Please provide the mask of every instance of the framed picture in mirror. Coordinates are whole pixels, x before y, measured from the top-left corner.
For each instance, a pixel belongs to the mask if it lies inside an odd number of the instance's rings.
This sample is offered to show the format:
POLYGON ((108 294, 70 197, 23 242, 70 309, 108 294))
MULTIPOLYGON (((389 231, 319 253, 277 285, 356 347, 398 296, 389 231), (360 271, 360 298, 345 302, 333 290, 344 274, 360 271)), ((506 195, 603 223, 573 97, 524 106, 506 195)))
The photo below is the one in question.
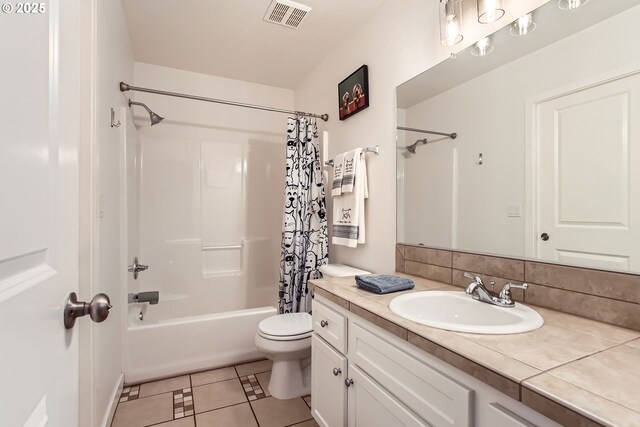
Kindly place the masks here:
POLYGON ((344 120, 363 110, 369 106, 368 70, 367 65, 363 65, 338 84, 338 100, 339 116, 340 120, 344 120))

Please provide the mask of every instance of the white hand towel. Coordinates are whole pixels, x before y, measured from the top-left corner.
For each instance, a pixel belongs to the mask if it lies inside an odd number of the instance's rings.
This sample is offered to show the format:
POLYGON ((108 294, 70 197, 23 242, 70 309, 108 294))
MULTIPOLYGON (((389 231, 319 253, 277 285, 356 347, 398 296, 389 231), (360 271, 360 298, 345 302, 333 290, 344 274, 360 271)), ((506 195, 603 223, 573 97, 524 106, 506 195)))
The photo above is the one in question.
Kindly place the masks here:
POLYGON ((344 163, 345 153, 339 153, 334 159, 333 175, 331 195, 334 196, 340 196, 342 192, 342 181, 343 177, 344 163))
POLYGON ((360 161, 362 150, 361 148, 358 148, 345 153, 344 160, 344 164, 342 182, 342 193, 349 193, 353 191, 355 179, 360 161))
POLYGON ((332 243, 334 244, 355 247, 359 244, 365 244, 365 199, 368 198, 368 187, 366 173, 366 162, 363 155, 356 174, 353 191, 334 198, 333 209, 333 232, 332 243))

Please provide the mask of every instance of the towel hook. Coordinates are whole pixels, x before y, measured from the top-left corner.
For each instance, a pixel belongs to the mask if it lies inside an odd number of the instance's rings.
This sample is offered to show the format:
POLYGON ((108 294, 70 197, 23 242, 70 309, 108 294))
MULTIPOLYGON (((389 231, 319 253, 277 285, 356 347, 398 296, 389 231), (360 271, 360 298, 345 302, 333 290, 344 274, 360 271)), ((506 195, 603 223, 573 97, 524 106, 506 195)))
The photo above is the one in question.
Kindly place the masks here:
POLYGON ((115 112, 112 106, 111 109, 111 127, 114 128, 114 127, 117 128, 121 126, 121 122, 118 120, 116 124, 115 119, 115 112))

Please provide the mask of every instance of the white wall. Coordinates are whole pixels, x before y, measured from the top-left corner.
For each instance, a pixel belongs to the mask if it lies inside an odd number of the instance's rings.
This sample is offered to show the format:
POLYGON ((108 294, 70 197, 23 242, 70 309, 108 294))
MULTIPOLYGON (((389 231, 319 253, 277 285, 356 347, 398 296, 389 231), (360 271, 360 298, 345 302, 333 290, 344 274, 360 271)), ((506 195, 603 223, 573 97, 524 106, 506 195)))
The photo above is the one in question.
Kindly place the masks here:
POLYGON ((133 55, 120 1, 114 0, 83 2, 83 62, 86 69, 82 83, 85 108, 93 113, 82 122, 84 139, 82 145, 81 216, 81 300, 90 300, 94 294, 101 292, 108 294, 114 306, 107 320, 99 324, 88 321, 80 321, 81 333, 81 424, 96 426, 108 425, 113 403, 122 375, 122 321, 126 312, 126 300, 123 269, 126 265, 122 256, 121 166, 122 160, 121 129, 110 127, 110 108, 115 108, 117 121, 125 104, 125 99, 118 89, 118 82, 131 80, 133 76, 133 55))
POLYGON ((357 25, 352 33, 346 34, 342 44, 333 51, 295 90, 295 104, 297 109, 331 114, 330 121, 323 126, 331 133, 330 156, 356 147, 379 144, 383 150, 379 156, 368 155, 369 199, 367 203, 367 242, 364 246, 353 249, 331 245, 330 250, 330 261, 345 263, 377 272, 389 272, 394 270, 394 245, 396 241, 395 199, 396 117, 395 87, 484 36, 491 33, 525 13, 546 2, 542 0, 507 1, 508 9, 505 17, 492 25, 477 25, 473 9, 475 2, 467 0, 464 26, 466 39, 451 50, 439 44, 438 0, 387 0, 370 20, 357 25), (337 120, 337 84, 362 64, 369 65, 370 107, 345 121, 337 120))
MULTIPOLYGON (((263 306, 273 306, 277 300, 278 277, 285 169, 286 115, 237 107, 141 93, 134 96, 166 119, 156 126, 149 126, 149 116, 143 108, 133 106, 141 144, 140 225, 140 261, 151 266, 134 282, 130 281, 130 291, 160 290, 160 304, 146 307, 144 325, 163 319, 223 312, 263 306), (219 246, 242 246, 222 250, 219 246)), ((293 110, 293 90, 284 89, 142 63, 136 63, 134 85, 293 110)))
POLYGON ((640 36, 634 23, 640 18, 640 7, 636 7, 466 82, 403 111, 408 126, 429 129, 453 129, 459 134, 456 140, 430 144, 408 159, 399 158, 405 172, 405 193, 417 196, 404 201, 406 242, 521 257, 525 257, 525 228, 526 208, 525 177, 527 156, 525 150, 527 99, 535 98, 588 79, 596 79, 614 70, 627 70, 640 64, 638 50, 611 41, 625 39, 635 40, 640 36), (522 217, 507 217, 508 207, 512 202, 521 205, 522 217), (476 165, 479 152, 483 153, 483 166, 476 165), (452 201, 451 191, 455 186, 456 192, 452 201))

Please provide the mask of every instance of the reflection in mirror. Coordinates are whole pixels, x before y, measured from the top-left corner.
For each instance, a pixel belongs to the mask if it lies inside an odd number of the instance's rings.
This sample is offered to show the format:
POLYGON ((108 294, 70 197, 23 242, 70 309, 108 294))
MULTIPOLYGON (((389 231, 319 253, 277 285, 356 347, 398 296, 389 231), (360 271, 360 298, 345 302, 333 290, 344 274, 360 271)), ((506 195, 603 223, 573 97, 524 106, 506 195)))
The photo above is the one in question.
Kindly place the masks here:
POLYGON ((507 25, 489 38, 494 51, 484 56, 472 56, 474 45, 398 87, 398 126, 457 133, 457 139, 398 129, 397 166, 397 240, 401 243, 454 249, 615 270, 640 272, 640 25, 640 0, 598 0, 574 10, 561 10, 553 0, 532 12, 531 19, 507 25))

